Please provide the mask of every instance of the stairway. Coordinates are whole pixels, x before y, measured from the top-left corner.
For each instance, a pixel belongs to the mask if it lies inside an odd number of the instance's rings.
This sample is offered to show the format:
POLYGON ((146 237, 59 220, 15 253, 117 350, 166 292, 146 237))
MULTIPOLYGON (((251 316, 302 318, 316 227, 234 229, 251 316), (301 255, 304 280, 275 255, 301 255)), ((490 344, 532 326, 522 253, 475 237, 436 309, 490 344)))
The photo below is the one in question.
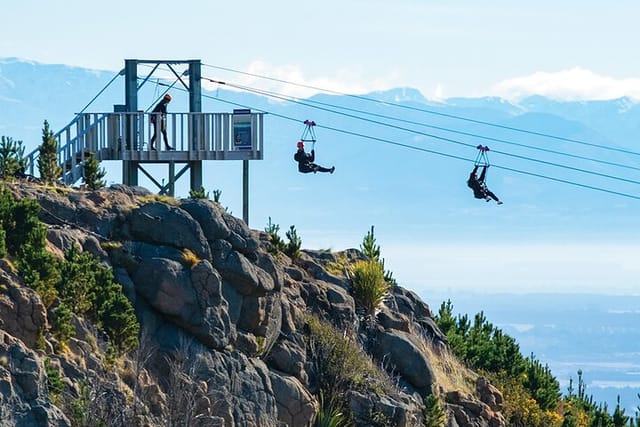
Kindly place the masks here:
MULTIPOLYGON (((88 114, 78 114, 66 127, 54 134, 58 146, 57 158, 58 164, 62 170, 61 181, 67 185, 72 185, 78 182, 83 176, 83 165, 85 160, 90 153, 94 153, 98 160, 102 160, 100 151, 98 149, 98 138, 100 134, 99 129, 106 122, 104 113, 92 113, 88 114)), ((25 168, 28 174, 34 175, 39 155, 39 148, 37 148, 25 156, 25 168)))

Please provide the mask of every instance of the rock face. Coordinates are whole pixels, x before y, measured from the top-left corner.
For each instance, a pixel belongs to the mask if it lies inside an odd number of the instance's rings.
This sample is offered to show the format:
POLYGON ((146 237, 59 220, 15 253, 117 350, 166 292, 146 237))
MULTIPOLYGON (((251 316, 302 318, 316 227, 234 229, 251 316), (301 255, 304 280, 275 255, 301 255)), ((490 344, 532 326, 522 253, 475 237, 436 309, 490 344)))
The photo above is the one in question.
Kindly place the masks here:
POLYGON ((70 422, 60 409, 53 404, 48 398, 46 380, 42 358, 25 346, 23 342, 0 330, 0 425, 5 426, 71 426, 70 422))
MULTIPOLYGON (((429 307, 413 293, 396 286, 374 318, 364 318, 355 303, 348 277, 328 265, 340 261, 336 254, 305 250, 297 260, 267 252, 268 235, 249 229, 244 222, 226 213, 218 204, 207 200, 185 200, 169 204, 155 200, 145 189, 118 186, 93 192, 48 192, 35 186, 11 186, 16 197, 34 198, 42 205, 41 220, 48 225, 47 237, 52 251, 60 255, 74 245, 111 265, 124 293, 134 305, 142 329, 139 348, 116 363, 108 362, 105 339, 84 319, 74 318, 75 334, 63 352, 49 333, 48 312, 36 292, 26 287, 5 260, 0 266, 0 330, 0 425, 69 426, 70 402, 78 402, 94 419, 110 419, 113 425, 276 426, 314 426, 320 405, 318 364, 324 361, 314 353, 308 327, 310 315, 332 325, 337 337, 351 344, 378 371, 376 388, 351 387, 344 397, 356 426, 369 426, 375 417, 397 427, 423 425, 423 397, 435 392, 445 401, 450 426, 504 426, 501 395, 485 378, 478 378, 473 393, 441 389, 433 366, 439 349, 447 349, 446 339, 434 323, 429 307), (44 373, 59 372, 63 386, 62 395, 53 393, 44 373), (426 344, 435 347, 435 352, 425 352, 426 344)), ((347 250, 340 256, 352 261, 363 258, 357 250, 347 250)))

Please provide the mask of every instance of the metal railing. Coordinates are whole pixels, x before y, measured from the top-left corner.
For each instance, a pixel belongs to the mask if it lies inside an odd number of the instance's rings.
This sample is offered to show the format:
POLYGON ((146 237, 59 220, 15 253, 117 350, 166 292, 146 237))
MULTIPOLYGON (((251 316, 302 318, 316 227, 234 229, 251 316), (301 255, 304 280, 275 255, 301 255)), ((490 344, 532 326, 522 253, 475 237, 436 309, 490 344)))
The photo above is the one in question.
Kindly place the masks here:
MULTIPOLYGON (((124 160, 153 162, 215 160, 254 160, 263 158, 263 113, 255 113, 236 115, 229 113, 168 113, 163 120, 159 114, 139 112, 111 112, 107 113, 81 113, 66 127, 54 135, 58 144, 58 162, 62 169, 64 183, 71 184, 82 178, 82 166, 89 153, 93 153, 97 160, 124 160), (161 130, 162 121, 165 120, 167 141, 172 150, 166 150, 161 130), (157 126, 157 133, 153 150, 150 143, 157 126), (152 123, 151 116, 156 116, 156 126, 152 123)), ((25 167, 28 173, 34 175, 39 149, 27 154, 25 167)))

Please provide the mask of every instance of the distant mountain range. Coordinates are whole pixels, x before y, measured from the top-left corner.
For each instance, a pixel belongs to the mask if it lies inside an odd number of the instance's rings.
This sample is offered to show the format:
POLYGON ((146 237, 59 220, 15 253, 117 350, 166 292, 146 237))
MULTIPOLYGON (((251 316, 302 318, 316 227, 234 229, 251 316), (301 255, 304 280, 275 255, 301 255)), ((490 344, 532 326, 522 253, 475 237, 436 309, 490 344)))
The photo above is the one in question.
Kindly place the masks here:
MULTIPOLYGON (((413 88, 400 88, 358 96, 319 94, 298 103, 278 101, 246 92, 220 90, 204 93, 203 111, 228 111, 241 105, 273 113, 265 118, 265 160, 251 165, 251 222, 264 223, 269 216, 285 224, 295 224, 314 233, 319 222, 338 232, 364 234, 369 224, 395 226, 400 221, 405 229, 393 231, 411 237, 417 232, 433 237, 462 238, 481 230, 506 238, 523 233, 540 236, 568 233, 580 236, 586 233, 625 235, 625 227, 636 225, 637 201, 531 175, 532 174, 633 195, 639 194, 635 183, 639 157, 620 151, 603 150, 591 144, 608 146, 623 150, 640 151, 640 107, 627 97, 608 101, 562 102, 534 95, 515 103, 497 98, 454 98, 436 101, 426 99, 413 88), (489 173, 488 185, 506 201, 500 209, 474 200, 465 184, 472 163, 457 158, 473 160, 477 143, 491 146, 490 158, 495 167, 489 173), (318 122, 317 162, 337 169, 333 176, 304 176, 297 173, 292 157, 306 117, 318 122), (626 168, 553 154, 550 150, 631 166, 626 168), (574 169, 590 170, 605 176, 590 176, 574 169), (565 139, 544 138, 536 132, 565 139), (419 151, 394 144, 414 145, 419 151), (607 175, 619 176, 622 180, 608 180, 607 175), (583 145, 566 139, 588 142, 583 145), (509 128, 528 130, 519 133, 509 128)), ((98 94, 117 73, 6 58, 0 60, 0 134, 24 141, 28 152, 40 143, 42 122, 47 119, 55 131, 62 128, 98 94)), ((213 162, 205 167, 206 190, 223 189, 223 203, 240 213, 240 175, 236 162, 213 162)), ((123 104, 124 82, 119 77, 85 111, 112 111, 114 104, 123 104)), ((152 103, 161 87, 149 82, 140 94, 141 109, 152 103)), ((186 95, 174 89, 173 111, 187 111, 186 95)), ((108 163, 108 181, 120 181, 120 166, 108 163)), ((187 182, 178 185, 178 192, 185 197, 187 182)))

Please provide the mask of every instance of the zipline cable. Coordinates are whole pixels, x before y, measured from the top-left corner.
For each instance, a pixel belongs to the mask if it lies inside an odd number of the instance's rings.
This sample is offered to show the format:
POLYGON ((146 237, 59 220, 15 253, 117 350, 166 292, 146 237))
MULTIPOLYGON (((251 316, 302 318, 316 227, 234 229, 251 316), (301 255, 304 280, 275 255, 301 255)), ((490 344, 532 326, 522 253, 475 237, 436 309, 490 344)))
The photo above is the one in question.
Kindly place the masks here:
POLYGON ((202 64, 202 65, 216 69, 245 75, 296 86, 349 97, 366 101, 425 113, 483 125, 537 136, 559 140, 567 142, 585 145, 602 149, 640 156, 639 152, 587 142, 529 130, 512 127, 456 115, 444 113, 436 111, 375 99, 360 95, 356 95, 309 85, 297 83, 281 79, 245 72, 229 68, 208 64, 202 64))
POLYGON ((81 114, 102 94, 119 76, 124 75, 125 70, 123 69, 120 71, 106 84, 82 110, 78 113, 77 113, 76 117, 81 114))
MULTIPOLYGON (((169 85, 160 82, 160 79, 157 79, 156 86, 168 86, 166 90, 160 94, 161 95, 154 100, 144 112, 147 113, 163 98, 165 94, 169 92, 178 82, 182 82, 184 86, 184 82, 181 81, 181 76, 188 74, 188 70, 186 70, 179 76, 172 68, 164 69, 157 65, 153 68, 152 72, 156 70, 156 69, 160 69, 164 71, 169 71, 173 72, 176 76, 175 80, 169 85)), ((137 80, 143 80, 143 83, 149 79, 150 75, 143 79, 138 76, 137 80)), ((148 67, 152 66, 149 64, 140 64, 148 67)), ((180 90, 185 90, 183 89, 177 89, 180 90)))
MULTIPOLYGON (((389 127, 439 140, 464 146, 474 148, 475 144, 466 143, 449 138, 437 135, 421 132, 395 125, 365 118, 358 116, 308 104, 300 101, 289 101, 305 106, 360 120, 374 124, 389 127)), ((584 169, 557 163, 505 152, 496 150, 491 151, 495 153, 524 160, 528 160, 542 164, 563 168, 575 171, 630 183, 640 185, 640 181, 625 178, 584 169)), ((270 95, 266 95, 279 99, 288 100, 278 96, 270 95)), ((336 129, 325 126, 317 126, 329 129, 336 131, 336 129)), ((266 94, 259 90, 253 90, 255 93, 266 94)), ((206 79, 216 83, 221 83, 212 79, 206 79)))
POLYGON ((434 129, 457 134, 490 141, 502 143, 563 156, 583 160, 629 169, 640 171, 639 167, 593 158, 530 145, 507 140, 453 129, 413 121, 357 109, 323 102, 309 99, 300 102, 300 98, 264 90, 203 77, 202 79, 247 91, 311 107, 308 103, 332 107, 347 111, 355 112, 371 116, 434 129))
MULTIPOLYGON (((532 176, 596 191, 633 199, 640 200, 640 196, 630 194, 595 186, 585 184, 532 172, 519 170, 514 168, 507 167, 492 163, 492 167, 514 172, 519 174, 532 176)), ((315 125, 322 128, 349 135, 372 140, 383 143, 423 152, 473 163, 475 161, 468 158, 440 152, 397 142, 381 138, 326 126, 315 125)), ((251 106, 208 95, 201 95, 204 97, 216 101, 248 109, 252 108, 251 106)), ((254 110, 280 118, 298 123, 302 122, 302 120, 260 109, 254 109, 254 110)))

